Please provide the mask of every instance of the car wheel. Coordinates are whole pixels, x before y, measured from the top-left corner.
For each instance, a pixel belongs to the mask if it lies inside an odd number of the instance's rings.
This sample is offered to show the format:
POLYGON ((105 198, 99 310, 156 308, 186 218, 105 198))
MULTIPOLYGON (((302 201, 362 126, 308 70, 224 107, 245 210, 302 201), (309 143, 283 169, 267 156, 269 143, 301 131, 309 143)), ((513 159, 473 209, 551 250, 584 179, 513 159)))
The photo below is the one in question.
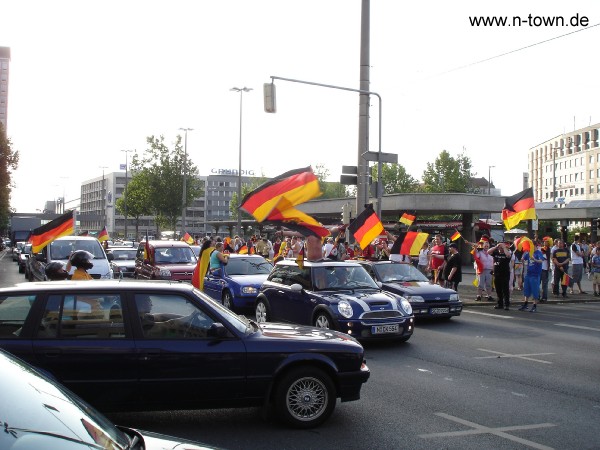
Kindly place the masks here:
POLYGON ((275 408, 280 419, 292 427, 305 429, 317 426, 324 422, 332 413, 335 407, 336 395, 334 384, 328 375, 320 369, 312 367, 295 368, 284 376, 277 385, 275 392, 275 408))
POLYGON ((322 328, 335 330, 334 322, 330 314, 326 312, 318 312, 315 316, 313 321, 313 325, 318 328, 322 328))
POLYGON ((25 268, 23 266, 19 265, 18 271, 20 272, 18 273, 23 273, 25 272, 25 268))
POLYGON ((232 311, 234 310, 234 308, 232 296, 229 290, 225 290, 222 295, 222 303, 224 307, 232 311))
POLYGON ((270 309, 266 301, 266 300, 261 299, 257 301, 255 308, 255 315, 257 323, 265 323, 270 321, 271 319, 270 309))

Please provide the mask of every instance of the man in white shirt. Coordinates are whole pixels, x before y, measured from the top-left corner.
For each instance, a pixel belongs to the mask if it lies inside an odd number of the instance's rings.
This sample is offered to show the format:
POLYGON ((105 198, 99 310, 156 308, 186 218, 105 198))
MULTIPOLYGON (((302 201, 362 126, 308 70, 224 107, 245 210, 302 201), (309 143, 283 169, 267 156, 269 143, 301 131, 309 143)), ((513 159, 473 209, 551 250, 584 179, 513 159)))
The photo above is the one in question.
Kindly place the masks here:
MULTIPOLYGON (((580 241, 580 235, 575 235, 573 244, 571 246, 570 251, 570 255, 572 267, 572 274, 573 282, 577 284, 580 294, 588 294, 582 290, 581 285, 581 281, 583 273, 584 261, 584 252, 581 246, 580 241)), ((573 294, 573 288, 570 293, 573 294)))

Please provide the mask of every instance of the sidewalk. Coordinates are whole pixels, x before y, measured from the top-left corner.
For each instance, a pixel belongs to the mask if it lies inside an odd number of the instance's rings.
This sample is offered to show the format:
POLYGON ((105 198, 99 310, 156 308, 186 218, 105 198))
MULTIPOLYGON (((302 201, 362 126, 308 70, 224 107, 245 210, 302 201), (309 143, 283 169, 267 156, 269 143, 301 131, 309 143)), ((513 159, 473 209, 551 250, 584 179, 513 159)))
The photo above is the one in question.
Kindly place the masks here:
MULTIPOLYGON (((473 284, 475 277, 475 271, 472 265, 462 266, 462 281, 458 287, 460 298, 464 305, 469 307, 474 306, 493 307, 497 302, 497 295, 492 291, 493 302, 488 301, 484 298, 480 301, 476 301, 477 289, 473 284)), ((581 283, 583 291, 588 294, 567 294, 567 298, 555 297, 551 291, 551 279, 548 284, 548 299, 547 303, 551 304, 568 303, 600 302, 600 297, 593 296, 593 289, 591 280, 588 280, 587 275, 584 273, 581 283)), ((515 308, 524 301, 523 292, 515 289, 511 295, 511 307, 515 308)), ((576 284, 574 291, 578 291, 576 284)))

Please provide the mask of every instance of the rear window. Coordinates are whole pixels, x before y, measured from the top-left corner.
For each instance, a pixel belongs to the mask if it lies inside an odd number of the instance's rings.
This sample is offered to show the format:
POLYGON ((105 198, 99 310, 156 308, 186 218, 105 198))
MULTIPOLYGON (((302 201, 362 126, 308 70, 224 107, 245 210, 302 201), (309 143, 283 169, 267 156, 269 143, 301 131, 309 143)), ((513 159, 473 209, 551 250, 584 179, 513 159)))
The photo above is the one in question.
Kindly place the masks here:
POLYGON ((21 330, 32 306, 35 301, 36 296, 30 296, 17 295, 13 296, 6 296, 0 297, 0 339, 13 338, 18 338, 21 330))
POLYGON ((105 254, 99 242, 95 239, 84 240, 68 239, 59 239, 52 242, 49 246, 49 260, 67 260, 72 252, 78 250, 84 250, 89 252, 94 255, 94 259, 105 259, 105 254))

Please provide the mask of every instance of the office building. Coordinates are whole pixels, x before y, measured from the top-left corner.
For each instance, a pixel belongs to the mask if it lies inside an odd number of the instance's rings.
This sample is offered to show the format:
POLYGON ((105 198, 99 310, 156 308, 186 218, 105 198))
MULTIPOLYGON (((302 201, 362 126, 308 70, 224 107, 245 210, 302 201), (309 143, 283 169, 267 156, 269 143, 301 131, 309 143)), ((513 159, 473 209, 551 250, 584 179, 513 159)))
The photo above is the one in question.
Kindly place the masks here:
POLYGON ((8 92, 9 76, 10 54, 10 47, 0 47, 0 122, 7 131, 8 105, 8 92))

